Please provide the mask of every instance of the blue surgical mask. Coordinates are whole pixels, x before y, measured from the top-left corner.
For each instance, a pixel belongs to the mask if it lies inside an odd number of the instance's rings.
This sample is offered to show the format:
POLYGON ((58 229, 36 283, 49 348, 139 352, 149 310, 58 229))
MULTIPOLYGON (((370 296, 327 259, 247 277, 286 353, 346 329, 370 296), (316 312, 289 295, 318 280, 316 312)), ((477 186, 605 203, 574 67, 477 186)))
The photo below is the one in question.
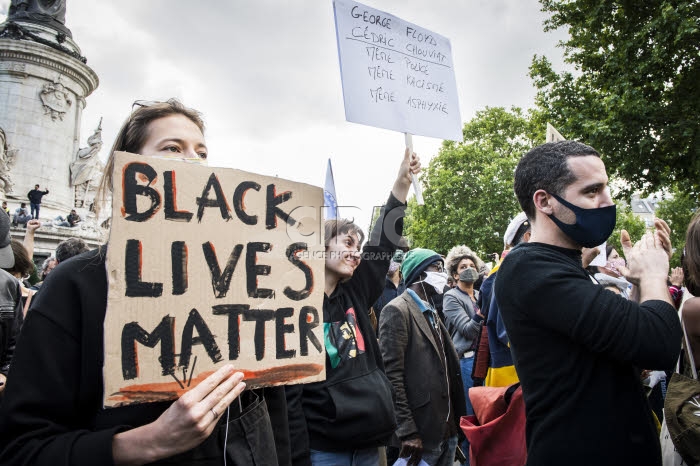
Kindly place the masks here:
POLYGON ((552 196, 565 206, 574 212, 576 219, 575 224, 565 224, 558 219, 551 213, 549 217, 570 239, 584 247, 590 248, 598 246, 606 241, 613 231, 616 223, 616 205, 597 208, 585 209, 570 203, 553 193, 552 196))

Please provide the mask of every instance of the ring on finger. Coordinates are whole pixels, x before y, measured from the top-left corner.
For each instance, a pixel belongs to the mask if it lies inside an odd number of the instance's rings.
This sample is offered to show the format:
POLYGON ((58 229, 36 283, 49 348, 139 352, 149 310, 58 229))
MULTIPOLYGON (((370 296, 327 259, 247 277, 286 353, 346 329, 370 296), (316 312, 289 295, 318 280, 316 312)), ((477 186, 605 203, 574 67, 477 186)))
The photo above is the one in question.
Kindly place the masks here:
POLYGON ((213 407, 211 408, 210 409, 210 410, 214 416, 215 420, 216 419, 218 418, 218 414, 213 407))

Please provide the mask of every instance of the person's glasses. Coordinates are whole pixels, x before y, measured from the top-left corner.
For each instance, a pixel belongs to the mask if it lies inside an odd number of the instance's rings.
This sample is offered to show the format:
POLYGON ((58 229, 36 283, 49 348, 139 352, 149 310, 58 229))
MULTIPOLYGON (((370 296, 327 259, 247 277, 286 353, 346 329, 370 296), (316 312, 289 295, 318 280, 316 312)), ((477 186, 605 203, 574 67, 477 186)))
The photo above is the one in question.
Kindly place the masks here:
POLYGON ((158 104, 165 103, 161 101, 145 100, 137 100, 132 103, 131 113, 133 113, 136 109, 137 107, 141 108, 142 107, 149 107, 158 104))
POLYGON ((428 267, 427 270, 431 271, 440 272, 440 273, 444 272, 444 268, 442 263, 440 262, 435 262, 428 267))

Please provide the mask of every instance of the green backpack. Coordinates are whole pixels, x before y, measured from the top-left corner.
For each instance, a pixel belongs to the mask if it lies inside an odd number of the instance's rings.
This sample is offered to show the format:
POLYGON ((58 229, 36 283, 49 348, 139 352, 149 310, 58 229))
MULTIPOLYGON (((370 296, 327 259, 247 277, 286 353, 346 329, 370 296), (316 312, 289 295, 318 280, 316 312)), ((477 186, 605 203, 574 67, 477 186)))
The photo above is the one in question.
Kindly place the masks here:
POLYGON ((688 465, 700 464, 700 383, 697 378, 697 373, 695 363, 683 320, 681 315, 681 323, 683 328, 685 340, 686 360, 692 373, 693 379, 677 373, 673 374, 668 385, 664 406, 665 421, 672 441, 677 451, 688 465))

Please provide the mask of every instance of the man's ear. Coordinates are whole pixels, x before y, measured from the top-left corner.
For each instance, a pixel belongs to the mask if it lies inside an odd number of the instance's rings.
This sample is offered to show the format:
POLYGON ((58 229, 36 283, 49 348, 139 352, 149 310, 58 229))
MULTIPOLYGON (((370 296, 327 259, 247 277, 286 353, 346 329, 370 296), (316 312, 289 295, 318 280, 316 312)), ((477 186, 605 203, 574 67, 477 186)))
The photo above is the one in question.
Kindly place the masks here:
POLYGON ((551 215, 553 212, 553 208, 551 202, 551 197, 543 190, 541 189, 536 191, 533 195, 533 202, 536 209, 546 215, 551 215))

